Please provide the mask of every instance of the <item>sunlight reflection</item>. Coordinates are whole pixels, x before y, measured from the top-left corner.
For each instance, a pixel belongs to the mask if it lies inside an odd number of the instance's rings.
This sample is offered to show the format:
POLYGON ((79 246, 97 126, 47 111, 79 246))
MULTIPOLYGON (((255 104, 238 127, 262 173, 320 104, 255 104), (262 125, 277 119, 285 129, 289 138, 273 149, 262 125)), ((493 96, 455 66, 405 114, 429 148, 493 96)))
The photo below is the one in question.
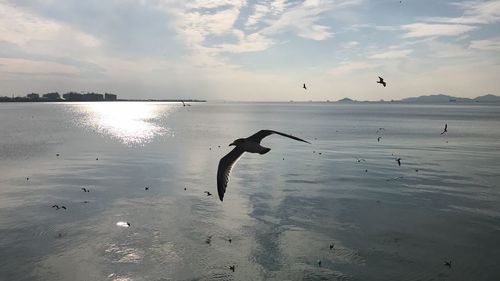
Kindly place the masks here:
POLYGON ((172 104, 166 103, 134 102, 95 102, 80 104, 79 108, 85 116, 82 121, 85 126, 95 129, 97 132, 109 135, 114 138, 127 145, 138 144, 144 144, 151 141, 157 136, 161 136, 170 133, 170 129, 160 124, 170 113, 176 107, 172 104))

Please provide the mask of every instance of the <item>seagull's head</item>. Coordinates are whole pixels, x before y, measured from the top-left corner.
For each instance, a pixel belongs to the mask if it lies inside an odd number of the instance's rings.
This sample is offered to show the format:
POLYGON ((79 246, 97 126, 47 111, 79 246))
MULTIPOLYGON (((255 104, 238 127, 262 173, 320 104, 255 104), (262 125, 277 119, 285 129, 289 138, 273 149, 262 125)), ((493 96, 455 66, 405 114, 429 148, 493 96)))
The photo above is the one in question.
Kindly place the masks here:
POLYGON ((243 138, 239 138, 241 139, 237 139, 230 144, 228 145, 231 146, 238 146, 244 143, 245 141, 245 139, 243 138))

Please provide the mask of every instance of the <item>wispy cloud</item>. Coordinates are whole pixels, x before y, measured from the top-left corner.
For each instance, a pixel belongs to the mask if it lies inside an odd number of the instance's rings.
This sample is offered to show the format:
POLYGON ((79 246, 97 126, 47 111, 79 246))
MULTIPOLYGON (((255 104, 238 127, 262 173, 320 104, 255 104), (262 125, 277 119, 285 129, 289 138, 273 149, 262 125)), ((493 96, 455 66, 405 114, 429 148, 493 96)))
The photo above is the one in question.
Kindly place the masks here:
POLYGON ((496 38, 481 40, 477 40, 471 41, 469 48, 472 49, 484 50, 495 51, 500 51, 500 37, 496 37, 496 38))
POLYGON ((329 70, 329 74, 334 75, 339 75, 337 76, 345 75, 349 74, 353 72, 371 69, 375 68, 379 66, 378 64, 372 62, 362 61, 356 61, 352 62, 347 62, 340 64, 340 65, 329 70))
POLYGON ((414 51, 411 49, 407 49, 405 50, 391 50, 386 52, 375 54, 368 57, 371 59, 399 59, 403 58, 408 57, 408 55, 412 53, 414 51))
POLYGON ((420 23, 415 23, 411 24, 403 25, 400 27, 408 32, 402 36, 405 38, 426 37, 431 36, 454 36, 461 35, 465 33, 473 30, 478 28, 476 26, 457 24, 442 24, 420 23))

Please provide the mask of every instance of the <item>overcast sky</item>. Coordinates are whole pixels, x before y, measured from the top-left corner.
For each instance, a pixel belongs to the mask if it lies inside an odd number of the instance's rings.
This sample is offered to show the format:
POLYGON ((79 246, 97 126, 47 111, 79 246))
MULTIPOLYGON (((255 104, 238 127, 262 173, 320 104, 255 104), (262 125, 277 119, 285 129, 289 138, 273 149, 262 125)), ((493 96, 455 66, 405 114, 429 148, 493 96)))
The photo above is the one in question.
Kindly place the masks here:
POLYGON ((473 97, 488 93, 500 95, 500 0, 489 1, 385 0, 290 1, 200 0, 193 1, 171 0, 0 0, 0 96, 23 95, 29 92, 67 91, 71 90, 82 91, 113 92, 124 98, 192 98, 236 100, 334 100, 347 97, 363 100, 394 99, 411 96, 441 93, 465 97, 473 97), (386 89, 375 83, 379 74, 389 82, 386 89), (302 82, 308 85, 307 92, 302 89, 302 82))

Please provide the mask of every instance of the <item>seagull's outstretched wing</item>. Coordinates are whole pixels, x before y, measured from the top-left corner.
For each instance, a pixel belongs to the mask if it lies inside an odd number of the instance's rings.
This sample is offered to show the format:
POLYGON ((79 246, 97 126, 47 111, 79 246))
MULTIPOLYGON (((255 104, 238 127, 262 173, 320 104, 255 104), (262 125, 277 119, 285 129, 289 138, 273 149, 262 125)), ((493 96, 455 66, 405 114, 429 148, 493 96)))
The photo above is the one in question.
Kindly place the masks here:
POLYGON ((272 134, 278 134, 295 140, 308 143, 310 144, 309 142, 291 135, 286 134, 279 132, 271 130, 262 130, 247 138, 249 140, 259 143, 266 137, 272 134))
POLYGON ((382 77, 378 76, 379 80, 380 83, 384 81, 384 79, 382 77))
POLYGON ((244 152, 244 150, 236 146, 234 149, 221 159, 218 166, 217 179, 217 184, 218 194, 221 201, 223 201, 223 199, 229 179, 230 173, 234 165, 244 152))

